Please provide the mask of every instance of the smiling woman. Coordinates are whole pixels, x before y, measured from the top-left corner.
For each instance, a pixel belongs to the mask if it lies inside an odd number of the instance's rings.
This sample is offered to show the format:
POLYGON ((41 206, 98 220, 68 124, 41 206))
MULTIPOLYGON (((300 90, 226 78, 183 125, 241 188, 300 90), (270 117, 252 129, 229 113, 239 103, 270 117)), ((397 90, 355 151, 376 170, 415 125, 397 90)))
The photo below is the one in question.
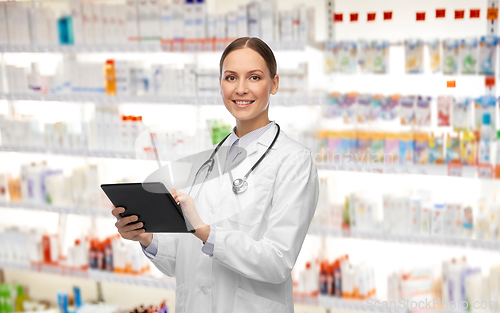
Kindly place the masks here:
POLYGON ((261 40, 257 38, 242 37, 232 42, 225 50, 221 57, 220 66, 220 78, 221 94, 225 105, 228 110, 236 119, 237 132, 238 138, 269 123, 268 114, 270 95, 276 95, 279 85, 279 77, 276 73, 277 69, 276 61, 270 48, 261 40))
POLYGON ((137 219, 131 216, 119 219, 124 208, 114 208, 113 213, 118 220, 116 225, 123 238, 139 241, 146 256, 165 274, 176 278, 176 312, 290 313, 294 311, 293 290, 291 272, 299 254, 317 205, 319 190, 317 169, 311 151, 285 134, 275 122, 269 120, 268 114, 271 96, 278 92, 279 82, 275 57, 270 48, 261 39, 245 37, 236 40, 229 45, 221 56, 219 81, 222 99, 226 108, 235 117, 236 127, 213 150, 209 159, 196 160, 188 177, 194 177, 194 193, 189 187, 182 190, 171 189, 171 194, 195 230, 195 234, 144 233, 141 224, 134 224, 137 219), (197 175, 205 165, 208 174, 212 169, 216 174, 214 179, 206 180, 207 174, 197 175), (235 166, 231 167, 242 153, 237 149, 245 149, 246 157, 235 166))

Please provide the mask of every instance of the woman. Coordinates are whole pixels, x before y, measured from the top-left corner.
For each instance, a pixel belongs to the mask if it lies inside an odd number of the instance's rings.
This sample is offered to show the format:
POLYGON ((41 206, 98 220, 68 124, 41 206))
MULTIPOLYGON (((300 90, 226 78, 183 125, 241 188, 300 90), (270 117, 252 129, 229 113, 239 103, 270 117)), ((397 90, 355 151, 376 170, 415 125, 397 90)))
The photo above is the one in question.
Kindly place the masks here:
POLYGON ((228 155, 216 154, 218 161, 224 161, 213 168, 221 175, 217 178, 206 181, 196 200, 182 191, 171 189, 172 195, 196 230, 195 234, 145 234, 141 223, 126 225, 137 220, 136 216, 120 218, 123 208, 115 208, 112 213, 118 220, 116 227, 123 238, 140 242, 146 255, 158 269, 167 275, 176 278, 176 313, 190 312, 239 313, 293 312, 293 290, 291 272, 299 253, 315 210, 318 198, 318 183, 317 170, 311 153, 307 148, 288 137, 268 116, 270 96, 277 94, 279 83, 276 62, 272 51, 261 39, 244 37, 232 42, 223 52, 220 62, 220 89, 225 106, 236 119, 236 126, 222 145, 230 148, 228 155), (233 179, 243 177, 267 150, 269 151, 248 177, 248 189, 241 193, 232 192, 233 179), (226 172, 227 166, 235 159, 234 147, 245 148, 247 156, 240 164, 226 172))

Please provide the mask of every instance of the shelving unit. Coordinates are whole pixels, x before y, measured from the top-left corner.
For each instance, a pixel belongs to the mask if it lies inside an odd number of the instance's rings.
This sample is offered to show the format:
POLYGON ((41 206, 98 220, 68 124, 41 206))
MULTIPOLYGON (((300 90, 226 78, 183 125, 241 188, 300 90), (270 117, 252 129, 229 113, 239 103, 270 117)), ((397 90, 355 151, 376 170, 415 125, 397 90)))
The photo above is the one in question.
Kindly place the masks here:
MULTIPOLYGON (((93 94, 50 94, 28 93, 20 94, 0 94, 0 99, 15 101, 45 101, 68 102, 90 102, 99 105, 116 105, 124 103, 141 103, 165 105, 172 104, 195 105, 221 105, 222 101, 220 95, 216 96, 147 96, 108 96, 101 94, 91 95, 93 94)), ((282 96, 278 96, 271 98, 272 103, 281 106, 312 105, 325 105, 327 101, 326 95, 320 96, 297 94, 299 95, 282 96)))

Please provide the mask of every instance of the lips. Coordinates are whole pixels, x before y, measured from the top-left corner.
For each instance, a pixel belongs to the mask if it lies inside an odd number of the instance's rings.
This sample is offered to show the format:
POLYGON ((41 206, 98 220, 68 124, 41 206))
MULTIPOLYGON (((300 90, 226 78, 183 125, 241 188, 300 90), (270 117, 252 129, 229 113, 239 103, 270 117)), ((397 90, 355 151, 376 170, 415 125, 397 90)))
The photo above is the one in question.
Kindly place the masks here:
POLYGON ((238 99, 236 100, 232 100, 232 101, 237 107, 241 108, 245 108, 249 106, 256 101, 254 100, 248 100, 242 99, 238 99))

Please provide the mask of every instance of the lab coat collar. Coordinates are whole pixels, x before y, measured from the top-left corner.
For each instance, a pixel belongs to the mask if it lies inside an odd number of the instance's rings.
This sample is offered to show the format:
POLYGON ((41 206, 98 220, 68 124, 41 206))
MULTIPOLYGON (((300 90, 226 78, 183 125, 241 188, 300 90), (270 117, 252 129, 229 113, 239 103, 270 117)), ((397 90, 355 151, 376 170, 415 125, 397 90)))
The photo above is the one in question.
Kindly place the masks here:
MULTIPOLYGON (((276 134, 277 130, 277 126, 275 124, 272 126, 267 130, 256 140, 255 140, 248 145, 245 149, 247 154, 247 157, 258 151, 257 150, 258 144, 266 148, 270 146, 276 134)), ((278 146, 279 139, 277 139, 271 150, 276 150, 278 146)))

